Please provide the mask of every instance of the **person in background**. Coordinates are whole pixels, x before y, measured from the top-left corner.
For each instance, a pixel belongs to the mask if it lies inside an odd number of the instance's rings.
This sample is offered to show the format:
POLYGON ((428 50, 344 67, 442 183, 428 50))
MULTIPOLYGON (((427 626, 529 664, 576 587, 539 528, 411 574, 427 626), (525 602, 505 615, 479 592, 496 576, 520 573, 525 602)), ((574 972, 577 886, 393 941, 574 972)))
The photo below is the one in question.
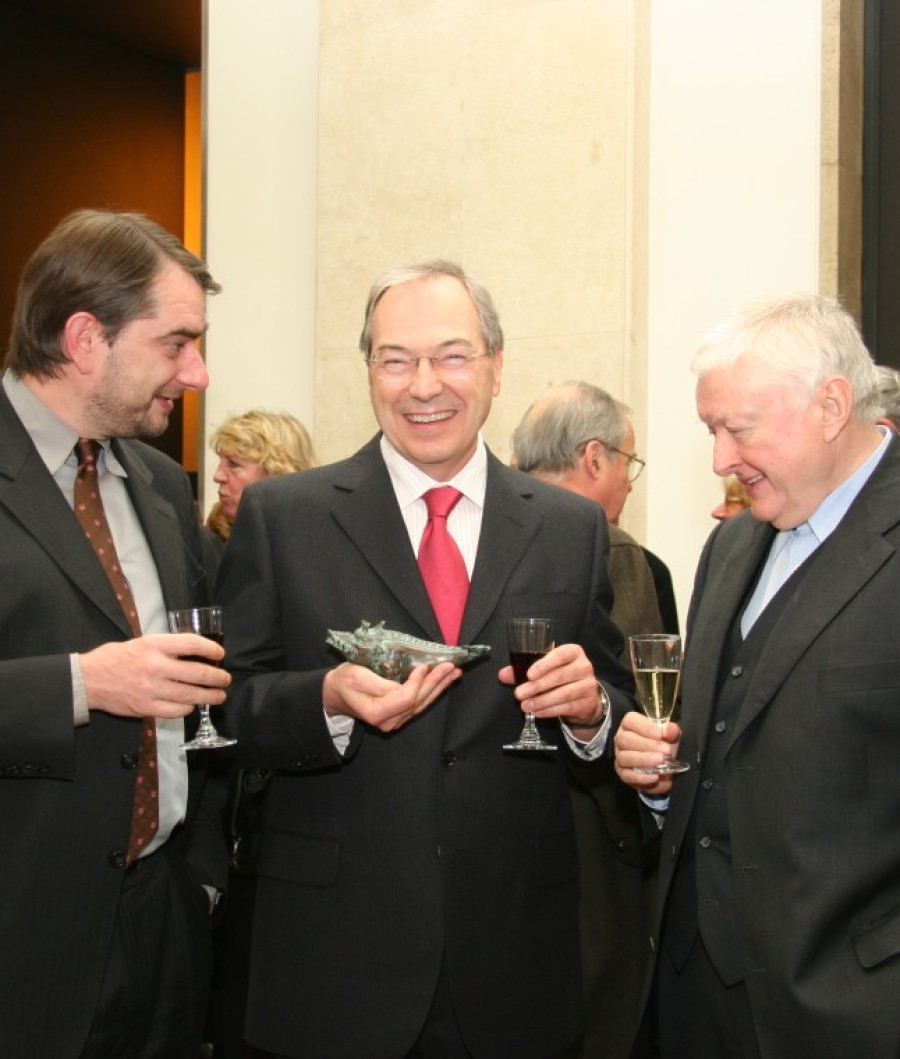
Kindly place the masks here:
POLYGON ((750 506, 750 498, 742 481, 735 475, 728 475, 723 480, 723 490, 724 494, 722 502, 711 511, 711 516, 718 521, 730 518, 740 514, 750 506))
POLYGON ((204 391, 209 379, 198 345, 206 329, 206 296, 220 290, 205 265, 172 235, 141 214, 82 209, 65 218, 37 249, 23 270, 0 393, 0 803, 3 841, 0 879, 0 1056, 64 1059, 197 1059, 210 969, 210 901, 225 884, 227 862, 219 799, 212 797, 202 756, 186 757, 184 718, 201 703, 221 706, 230 677, 221 667, 222 647, 199 635, 168 633, 166 611, 210 602, 214 572, 205 569, 191 486, 182 467, 136 438, 159 436, 184 390, 204 391))
POLYGON ((219 460, 213 479, 218 484, 218 499, 209 512, 205 525, 222 541, 228 541, 244 488, 251 483, 273 476, 308 469, 317 463, 312 441, 305 427, 291 414, 254 409, 242 414, 230 417, 217 428, 210 443, 219 460))
MULTIPOLYGON (((214 934, 214 967, 206 1034, 208 1044, 207 1053, 219 1059, 255 1059, 266 1055, 243 1040, 249 972, 251 930, 256 886, 257 861, 271 772, 261 768, 235 768, 230 778, 226 822, 230 846, 230 873, 226 911, 214 934)), ((219 499, 210 511, 206 525, 223 543, 228 540, 245 487, 257 481, 310 468, 317 464, 313 443, 304 425, 291 414, 257 409, 229 417, 215 430, 210 445, 220 459, 213 479, 219 485, 219 499)))
POLYGON ((693 359, 698 413, 713 438, 713 468, 718 475, 736 474, 747 485, 753 516, 720 521, 702 553, 689 612, 680 722, 662 732, 636 712, 626 716, 616 737, 617 771, 665 816, 655 927, 658 1041, 662 1057, 795 1059, 799 1057, 900 1055, 900 1026, 894 1006, 900 987, 900 770, 900 620, 900 444, 891 430, 875 423, 882 407, 875 368, 852 317, 832 298, 801 294, 754 304, 709 332, 693 359), (635 772, 675 753, 691 767, 673 780, 635 772))
POLYGON ((296 1059, 443 1057, 447 1059, 544 1059, 566 1053, 582 1030, 577 914, 577 853, 564 763, 569 754, 600 758, 610 729, 633 703, 631 675, 618 661, 622 637, 608 616, 607 531, 598 506, 505 466, 486 449, 480 431, 502 382, 503 333, 489 293, 453 262, 433 260, 388 270, 371 287, 360 344, 380 433, 353 456, 334 465, 257 483, 247 490, 223 561, 219 597, 235 616, 225 637, 235 683, 226 721, 246 762, 274 769, 260 854, 247 1035, 256 1046, 296 1059), (492 654, 462 669, 449 662, 416 667, 402 684, 342 658, 325 643, 329 630, 355 630, 363 620, 431 641, 489 646, 492 654), (507 620, 515 616, 550 617, 557 621, 556 646, 532 664, 519 687, 508 663, 507 620), (559 748, 548 755, 503 752, 521 730, 526 710, 559 748), (446 573, 432 581, 439 558, 446 573))
POLYGON ((891 367, 880 365, 876 367, 879 380, 879 399, 882 405, 877 422, 887 426, 896 432, 900 430, 900 372, 891 367))
MULTIPOLYGON (((611 760, 590 768, 570 762, 569 781, 578 838, 580 873, 580 923, 586 1027, 579 1054, 584 1059, 624 1059, 645 1052, 646 1042, 637 1043, 643 1007, 643 985, 650 957, 647 941, 659 841, 646 842, 638 798, 617 778, 611 760)), ((550 387, 530 406, 512 436, 514 465, 538 478, 588 498, 601 507, 610 521, 609 575, 614 595, 611 616, 626 638, 631 634, 664 631, 653 579, 639 543, 616 525, 633 481, 643 464, 628 456, 633 446, 634 432, 627 408, 603 389, 585 382, 573 381, 550 387)))

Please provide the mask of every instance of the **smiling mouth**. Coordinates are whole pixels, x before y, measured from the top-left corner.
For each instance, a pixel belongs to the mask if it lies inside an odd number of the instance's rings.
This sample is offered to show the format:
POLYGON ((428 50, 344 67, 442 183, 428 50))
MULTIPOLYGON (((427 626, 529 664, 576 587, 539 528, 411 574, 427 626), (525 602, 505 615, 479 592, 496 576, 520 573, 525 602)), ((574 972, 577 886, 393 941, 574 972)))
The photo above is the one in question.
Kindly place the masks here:
POLYGON ((409 422, 419 424, 426 424, 445 421, 449 419, 454 415, 454 411, 442 411, 444 412, 422 413, 408 413, 405 417, 409 422))

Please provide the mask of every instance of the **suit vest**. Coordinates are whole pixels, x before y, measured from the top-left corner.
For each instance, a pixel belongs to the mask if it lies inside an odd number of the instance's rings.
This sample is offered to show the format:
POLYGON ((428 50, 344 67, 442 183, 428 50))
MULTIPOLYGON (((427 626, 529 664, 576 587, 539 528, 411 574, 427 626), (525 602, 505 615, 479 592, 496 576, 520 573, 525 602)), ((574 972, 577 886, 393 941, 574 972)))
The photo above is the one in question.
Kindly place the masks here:
POLYGON ((752 587, 730 628, 720 659, 717 696, 700 771, 699 789, 685 837, 681 857, 673 879, 666 915, 664 947, 678 970, 686 961, 698 930, 709 957, 726 987, 745 978, 749 965, 735 905, 730 832, 726 794, 727 748, 742 708, 749 679, 757 666, 765 664, 765 646, 787 602, 812 565, 807 559, 784 584, 761 613, 745 639, 741 638, 740 617, 753 592, 752 587))

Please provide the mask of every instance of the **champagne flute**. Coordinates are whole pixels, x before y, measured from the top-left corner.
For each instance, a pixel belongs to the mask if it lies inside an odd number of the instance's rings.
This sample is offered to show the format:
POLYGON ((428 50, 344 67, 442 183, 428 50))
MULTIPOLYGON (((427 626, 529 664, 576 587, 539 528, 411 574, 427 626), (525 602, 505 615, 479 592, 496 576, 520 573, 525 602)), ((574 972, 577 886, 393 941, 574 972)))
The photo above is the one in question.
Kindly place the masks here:
MULTIPOLYGON (((223 608, 218 606, 168 610, 169 630, 173 633, 192 632, 222 644, 224 631, 223 624, 223 608)), ((184 750, 202 749, 213 749, 234 745, 236 740, 223 737, 218 733, 210 719, 209 705, 200 705, 200 722, 198 730, 193 739, 180 745, 184 750)), ((219 665, 206 657, 188 656, 188 660, 198 661, 211 665, 219 665)))
MULTIPOLYGON (((680 682, 682 655, 681 638, 674 634, 636 634, 629 637, 629 648, 639 701, 646 716, 663 730, 668 724, 675 706, 680 682)), ((634 771, 647 774, 664 774, 679 773, 689 769, 689 764, 675 759, 668 759, 659 766, 639 767, 634 771)))
MULTIPOLYGON (((548 652, 554 645, 556 623, 552 619, 540 618, 514 618, 508 621, 508 638, 510 653, 510 661, 513 666, 516 686, 527 682, 527 672, 533 663, 548 652)), ((517 741, 503 746, 506 751, 555 751, 557 747, 544 741, 537 728, 533 713, 527 712, 524 726, 517 741)))

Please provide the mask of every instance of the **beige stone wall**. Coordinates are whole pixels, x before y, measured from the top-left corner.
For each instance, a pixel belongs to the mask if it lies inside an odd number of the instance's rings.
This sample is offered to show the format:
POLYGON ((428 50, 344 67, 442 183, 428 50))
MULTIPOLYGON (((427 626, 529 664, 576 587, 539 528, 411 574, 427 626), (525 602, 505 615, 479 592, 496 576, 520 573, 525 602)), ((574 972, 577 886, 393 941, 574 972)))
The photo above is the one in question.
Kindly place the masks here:
POLYGON ((487 285, 496 300, 507 338, 503 389, 485 429, 487 441, 498 455, 508 459, 510 434, 529 403, 548 383, 586 377, 632 404, 636 362, 632 302, 644 284, 631 282, 634 231, 640 231, 641 203, 635 203, 634 149, 641 123, 635 119, 635 61, 642 51, 639 20, 646 4, 617 0, 406 0, 378 6, 366 0, 320 0, 316 442, 324 460, 353 452, 376 428, 367 403, 365 371, 356 347, 368 285, 382 266, 434 254, 455 258, 487 285))
POLYGON ((862 209, 863 69, 864 33, 864 0, 823 0, 821 158, 820 241, 820 291, 840 298, 846 307, 859 318, 861 311, 862 209))

